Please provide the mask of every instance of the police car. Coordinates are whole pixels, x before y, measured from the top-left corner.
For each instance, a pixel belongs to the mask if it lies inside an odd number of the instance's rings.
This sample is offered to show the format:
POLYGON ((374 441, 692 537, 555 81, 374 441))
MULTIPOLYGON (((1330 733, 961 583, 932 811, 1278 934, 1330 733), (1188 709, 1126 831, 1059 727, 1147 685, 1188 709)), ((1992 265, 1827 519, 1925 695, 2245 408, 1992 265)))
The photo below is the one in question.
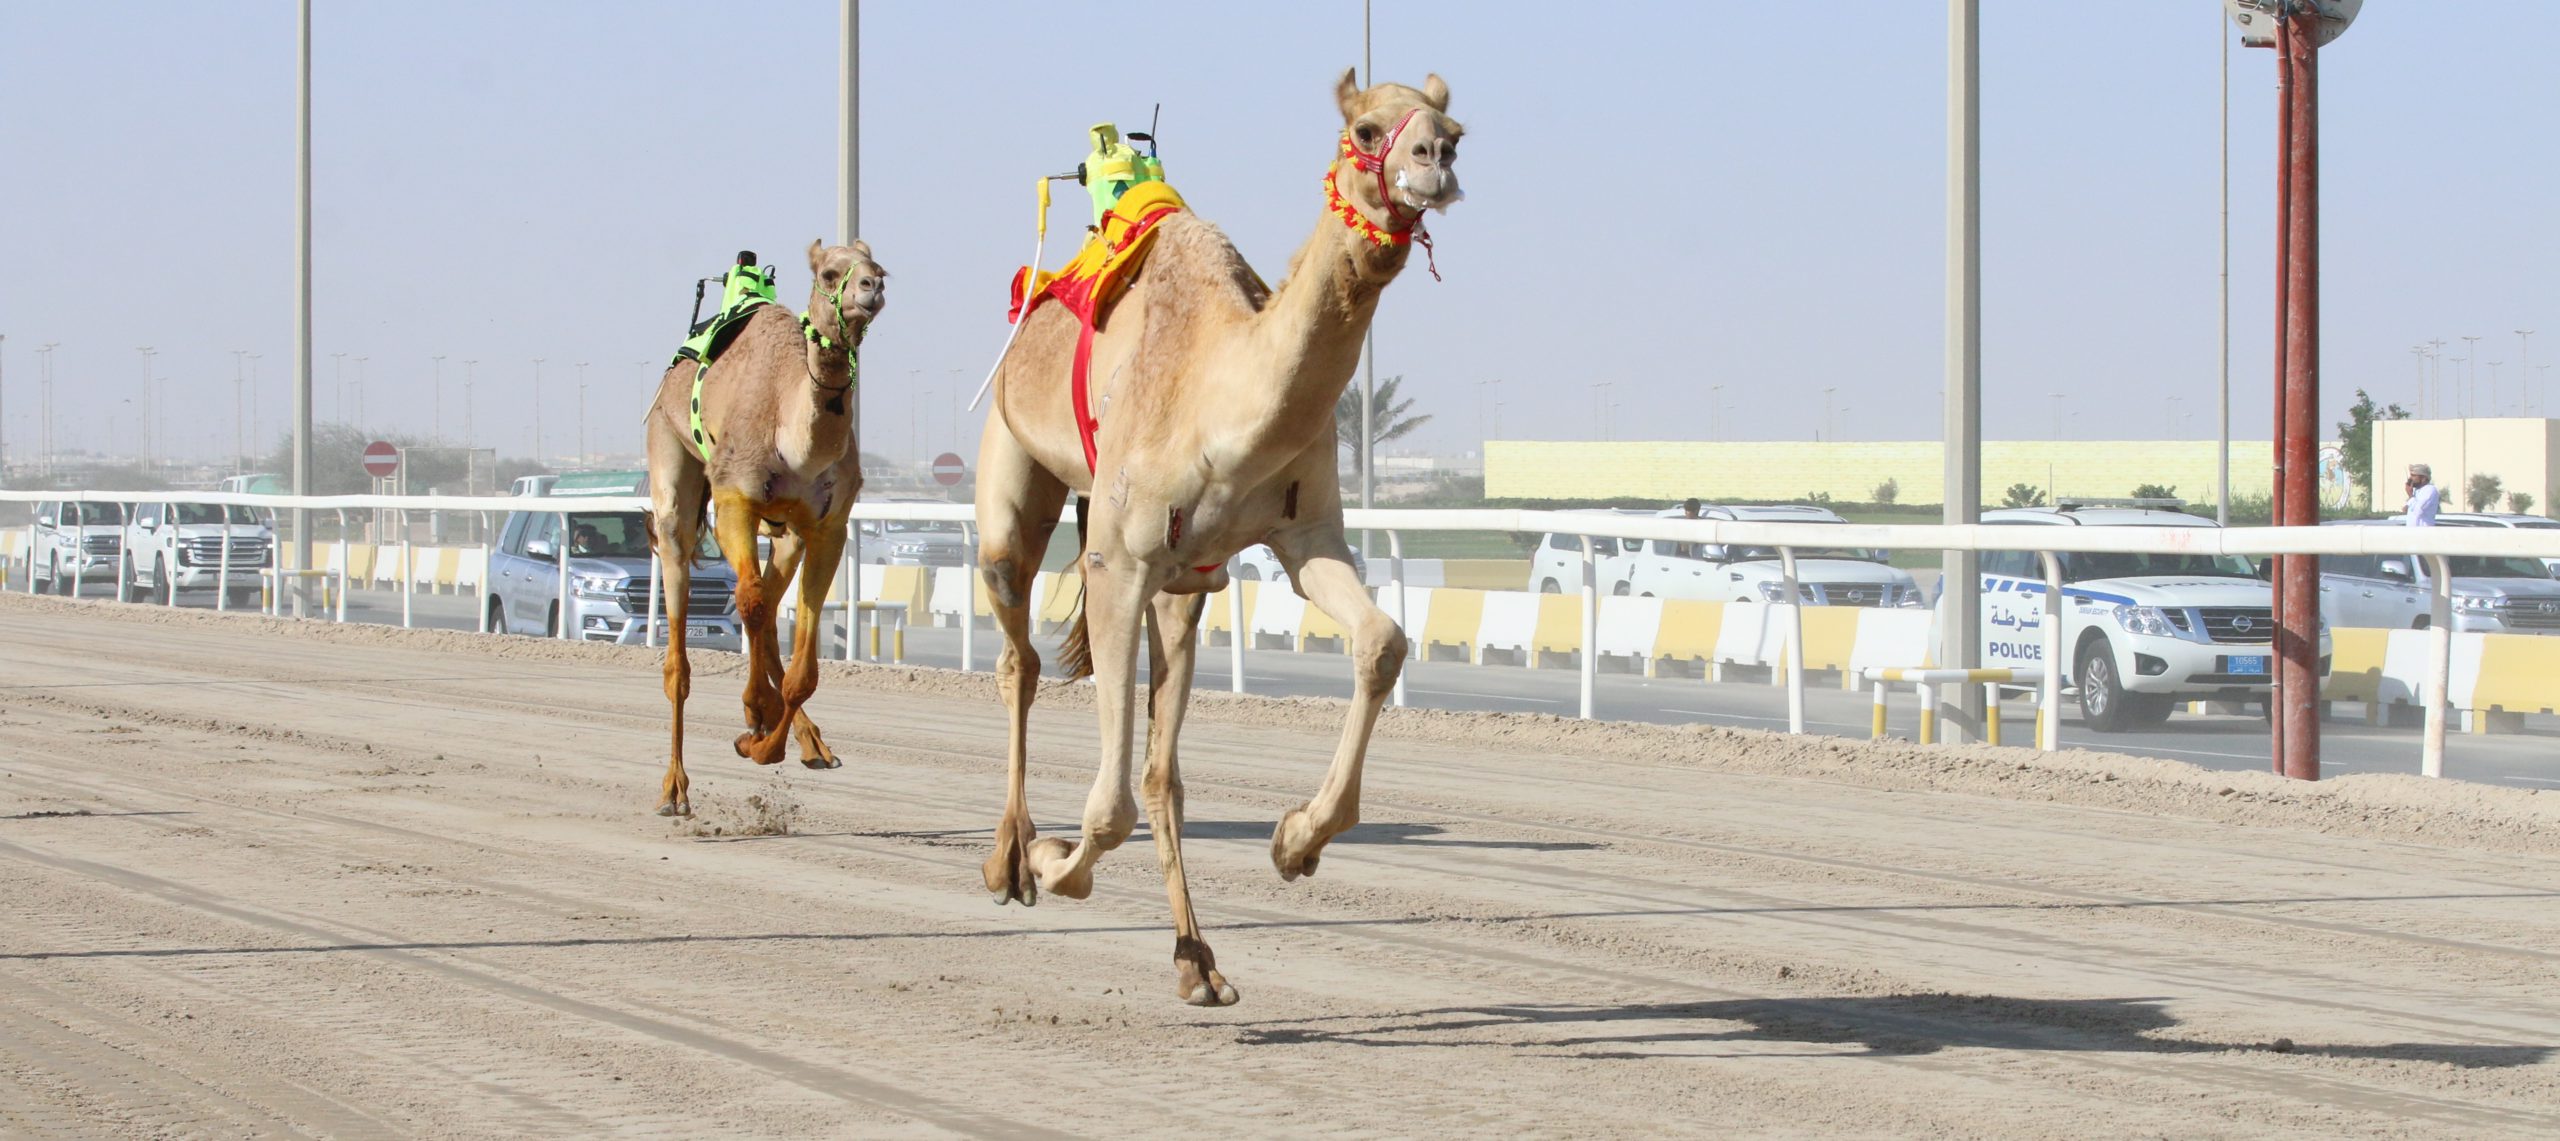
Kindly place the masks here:
MULTIPOLYGON (((2271 691, 2275 669, 2271 587, 2244 557, 2196 554, 2062 553, 2061 667, 2064 686, 2076 688, 2085 725, 2094 730, 2111 732, 2158 725, 2181 699, 2264 700, 2271 691)), ((1982 662, 1989 667, 2044 667, 2044 583, 2041 558, 2030 551, 1985 551, 1981 560, 1982 662)), ((2061 500, 2056 507, 1985 511, 1983 524, 2016 526, 2216 527, 2215 521, 2186 514, 2175 500, 2061 500)), ((2329 668, 2329 639, 2322 622, 2319 667, 2324 676, 2329 668)))

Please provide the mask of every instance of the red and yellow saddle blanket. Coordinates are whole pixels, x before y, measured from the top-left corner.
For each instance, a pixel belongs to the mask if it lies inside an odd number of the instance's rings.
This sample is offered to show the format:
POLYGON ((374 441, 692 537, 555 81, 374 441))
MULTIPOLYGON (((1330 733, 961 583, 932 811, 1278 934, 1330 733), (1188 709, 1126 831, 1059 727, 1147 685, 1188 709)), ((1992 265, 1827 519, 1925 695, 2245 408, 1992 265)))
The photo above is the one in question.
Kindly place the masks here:
POLYGON ((1063 269, 1052 274, 1033 265, 1018 270, 1012 282, 1010 317, 1018 323, 1043 301, 1055 299, 1077 317, 1080 327, 1072 364, 1071 387, 1074 416, 1089 471, 1095 466, 1098 420, 1093 416, 1090 395, 1090 362, 1096 325, 1126 289, 1128 276, 1144 261, 1159 222, 1188 208, 1179 194, 1163 182, 1143 182, 1129 189, 1103 217, 1102 225, 1063 269))

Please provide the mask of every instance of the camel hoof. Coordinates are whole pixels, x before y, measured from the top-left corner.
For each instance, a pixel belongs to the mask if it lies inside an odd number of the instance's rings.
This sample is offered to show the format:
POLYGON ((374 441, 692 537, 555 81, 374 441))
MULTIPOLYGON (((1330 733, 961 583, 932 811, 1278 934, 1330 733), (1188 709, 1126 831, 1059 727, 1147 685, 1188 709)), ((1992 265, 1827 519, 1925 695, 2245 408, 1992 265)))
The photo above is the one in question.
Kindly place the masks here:
POLYGON ((1042 889, 1067 898, 1081 900, 1089 897, 1092 889, 1092 872, 1089 866, 1071 873, 1067 870, 1075 863, 1075 843, 1055 838, 1041 838, 1031 842, 1026 851, 1026 862, 1035 874, 1025 885, 1033 892, 1042 889))
POLYGON ((656 814, 665 817, 689 817, 693 814, 688 801, 675 801, 662 804, 656 811, 656 814))
POLYGON ((806 768, 818 770, 838 769, 842 767, 842 761, 837 757, 831 754, 817 757, 803 757, 803 763, 806 768))
POLYGON ((1190 1005, 1208 1007, 1222 1007, 1236 1005, 1240 996, 1235 987, 1220 981, 1213 990, 1208 984, 1195 985, 1182 999, 1190 1005))
POLYGON ((1275 828, 1271 844, 1271 859, 1284 882, 1292 882, 1303 876, 1312 876, 1317 868, 1324 840, 1315 835, 1304 805, 1286 814, 1275 828))

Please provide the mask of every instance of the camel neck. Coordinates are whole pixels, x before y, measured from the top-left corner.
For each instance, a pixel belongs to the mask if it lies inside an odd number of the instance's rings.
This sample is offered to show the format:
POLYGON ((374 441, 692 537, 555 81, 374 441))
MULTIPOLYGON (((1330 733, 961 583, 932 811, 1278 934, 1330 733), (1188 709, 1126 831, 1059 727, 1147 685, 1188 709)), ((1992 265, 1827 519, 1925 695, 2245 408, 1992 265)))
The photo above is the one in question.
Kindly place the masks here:
POLYGON ((1273 371, 1251 387, 1251 398, 1266 401, 1265 422, 1280 426, 1301 424, 1313 415, 1329 426, 1332 408, 1354 371, 1382 292, 1403 268, 1411 247, 1381 245, 1348 226, 1328 209, 1320 213, 1312 233, 1292 258, 1290 273, 1261 311, 1254 329, 1255 357, 1273 371))

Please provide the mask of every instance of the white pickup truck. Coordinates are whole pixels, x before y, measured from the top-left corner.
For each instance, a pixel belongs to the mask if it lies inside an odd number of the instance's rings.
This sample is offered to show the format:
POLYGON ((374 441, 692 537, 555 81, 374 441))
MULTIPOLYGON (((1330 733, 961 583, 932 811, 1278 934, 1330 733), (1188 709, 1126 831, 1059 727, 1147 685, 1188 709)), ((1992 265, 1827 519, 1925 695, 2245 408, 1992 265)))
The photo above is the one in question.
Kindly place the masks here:
POLYGON ((232 606, 254 602, 261 589, 260 570, 272 565, 275 537, 253 508, 143 500, 132 505, 124 532, 126 575, 135 596, 167 604, 178 591, 211 591, 227 587, 232 606))

